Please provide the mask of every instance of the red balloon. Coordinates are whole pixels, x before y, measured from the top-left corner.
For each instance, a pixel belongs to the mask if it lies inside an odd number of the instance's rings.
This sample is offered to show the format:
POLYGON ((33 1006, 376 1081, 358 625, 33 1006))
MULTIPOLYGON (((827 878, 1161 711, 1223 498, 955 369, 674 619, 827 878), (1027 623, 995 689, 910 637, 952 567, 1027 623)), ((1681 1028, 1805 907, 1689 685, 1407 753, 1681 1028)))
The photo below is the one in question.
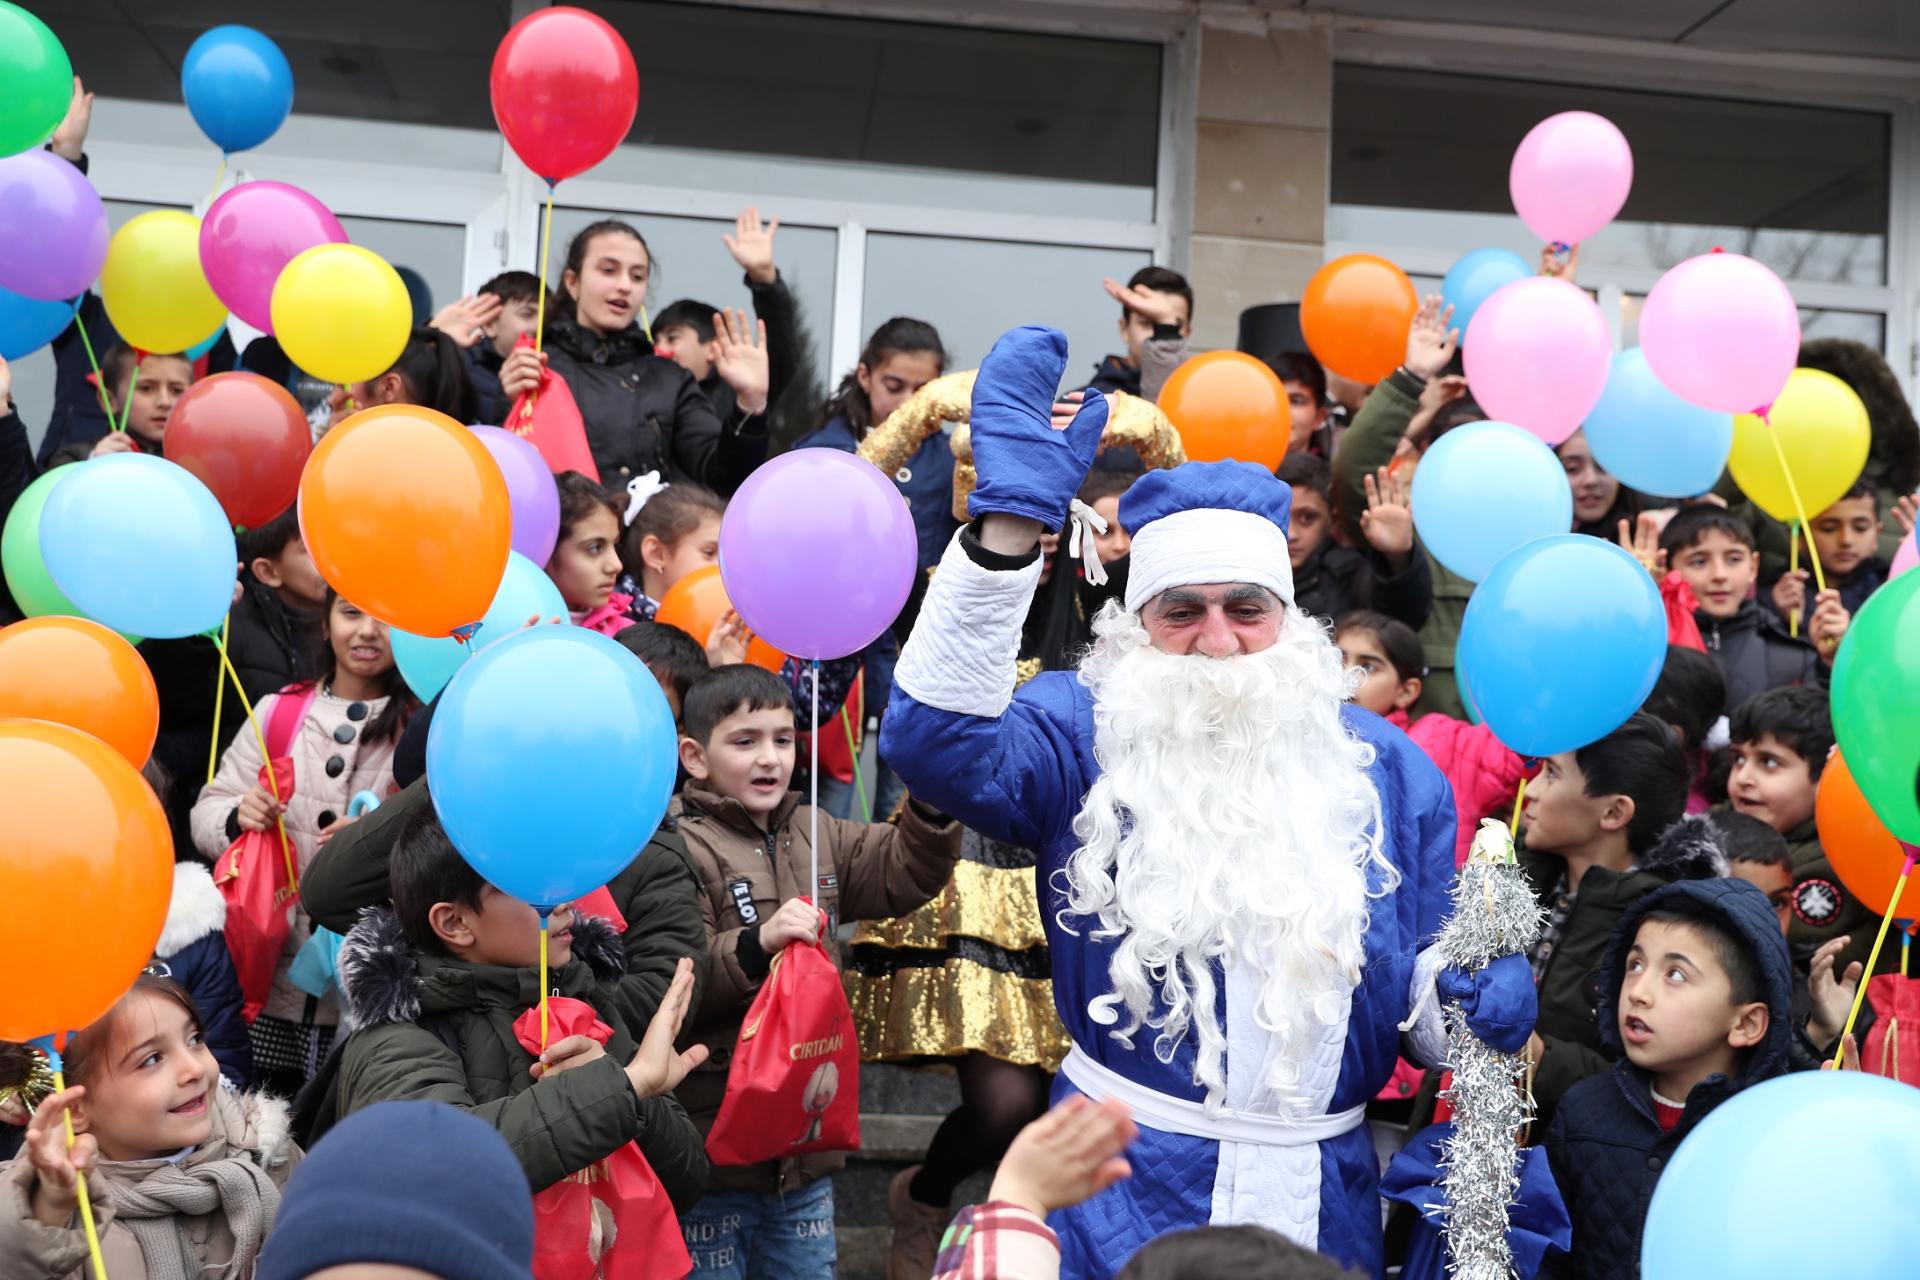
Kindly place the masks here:
POLYGON ((639 92, 638 72, 626 42, 603 18, 578 8, 559 6, 539 10, 512 26, 498 48, 491 69, 491 98, 496 121, 509 146, 529 168, 552 184, 594 167, 624 140, 636 114, 639 92))
POLYGON ((199 478, 219 501, 229 520, 241 530, 262 526, 295 504, 302 472, 312 448, 312 432, 306 416, 287 390, 262 376, 245 372, 228 372, 207 377, 187 390, 173 407, 163 439, 163 456, 199 478))

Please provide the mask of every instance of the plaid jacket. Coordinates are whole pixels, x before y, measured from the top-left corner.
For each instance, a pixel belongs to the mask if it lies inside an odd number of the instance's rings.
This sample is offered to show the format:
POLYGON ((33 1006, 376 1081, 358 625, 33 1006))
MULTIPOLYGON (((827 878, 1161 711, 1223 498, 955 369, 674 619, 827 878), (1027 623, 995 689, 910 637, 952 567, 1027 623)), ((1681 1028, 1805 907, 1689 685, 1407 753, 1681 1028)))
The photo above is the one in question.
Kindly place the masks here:
POLYGON ((1056 1235, 1043 1221, 1028 1210, 1004 1201, 994 1201, 965 1207, 956 1217, 943 1237, 935 1265, 934 1280, 1058 1280, 1061 1255, 1056 1235))

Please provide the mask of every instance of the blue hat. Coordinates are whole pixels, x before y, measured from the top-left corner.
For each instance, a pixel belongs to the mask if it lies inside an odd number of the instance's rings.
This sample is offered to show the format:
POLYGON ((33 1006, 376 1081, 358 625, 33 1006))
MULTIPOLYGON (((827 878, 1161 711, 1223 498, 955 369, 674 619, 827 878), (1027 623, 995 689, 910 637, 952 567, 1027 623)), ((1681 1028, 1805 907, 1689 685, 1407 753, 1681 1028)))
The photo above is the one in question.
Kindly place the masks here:
POLYGON ((353 1263, 378 1263, 415 1268, 451 1280, 529 1280, 534 1240, 531 1191, 522 1167, 497 1129, 442 1102, 394 1102, 377 1103, 344 1119, 318 1143, 289 1179, 256 1272, 256 1280, 301 1280, 316 1272, 353 1263))
POLYGON ((1132 537, 1125 607, 1132 612, 1171 587, 1243 582, 1266 587, 1291 605, 1294 590, 1286 538, 1292 498, 1290 487, 1261 466, 1234 461, 1189 462, 1173 469, 1149 471, 1130 487, 1119 502, 1119 521, 1132 537))

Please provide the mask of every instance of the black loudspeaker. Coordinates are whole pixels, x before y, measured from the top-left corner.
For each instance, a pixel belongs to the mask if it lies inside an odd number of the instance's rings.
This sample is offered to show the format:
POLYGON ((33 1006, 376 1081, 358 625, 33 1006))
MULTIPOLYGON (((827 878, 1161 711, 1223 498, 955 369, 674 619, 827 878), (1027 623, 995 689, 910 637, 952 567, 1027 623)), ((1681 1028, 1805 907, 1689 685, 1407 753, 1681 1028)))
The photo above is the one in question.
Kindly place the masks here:
POLYGON ((1258 304, 1240 313, 1237 350, 1263 360, 1285 351, 1307 352, 1308 348, 1301 331, 1299 302, 1258 304))

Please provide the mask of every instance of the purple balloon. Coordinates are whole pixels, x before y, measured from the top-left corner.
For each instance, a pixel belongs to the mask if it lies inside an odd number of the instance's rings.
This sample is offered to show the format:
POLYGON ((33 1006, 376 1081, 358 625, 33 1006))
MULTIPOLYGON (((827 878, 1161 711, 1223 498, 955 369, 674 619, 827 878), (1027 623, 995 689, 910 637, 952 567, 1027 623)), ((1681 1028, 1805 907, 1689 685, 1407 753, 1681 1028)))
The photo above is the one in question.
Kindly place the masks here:
POLYGON ((83 293, 95 282, 105 258, 109 239, 108 221, 102 201, 86 177, 72 164, 49 151, 35 150, 0 158, 0 286, 28 298, 43 301, 70 301, 83 293))
POLYGON ((529 440, 497 426, 473 424, 471 428, 498 465, 506 481, 510 496, 512 549, 542 568, 549 563, 557 542, 560 522, 559 497, 554 477, 539 451, 529 440))
POLYGON ((296 187, 275 181, 251 181, 235 186, 214 200, 202 222, 199 243, 200 264, 215 295, 235 315, 253 327, 271 335, 271 294, 282 269, 298 254, 321 244, 350 242, 337 217, 315 197, 296 187))
POLYGON ((914 585, 918 546, 910 510, 893 481, 858 456, 827 448, 795 449, 757 468, 728 503, 720 534, 719 562, 728 597, 748 627, 775 648, 810 660, 838 658, 861 651, 894 621, 914 585))

